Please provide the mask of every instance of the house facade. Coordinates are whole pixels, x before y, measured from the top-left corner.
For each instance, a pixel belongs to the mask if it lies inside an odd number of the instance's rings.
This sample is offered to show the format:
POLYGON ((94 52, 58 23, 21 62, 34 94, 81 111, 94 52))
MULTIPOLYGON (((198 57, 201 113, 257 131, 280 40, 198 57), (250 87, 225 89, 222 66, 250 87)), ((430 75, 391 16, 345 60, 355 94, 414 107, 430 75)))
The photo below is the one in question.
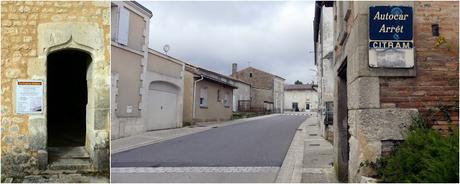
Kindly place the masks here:
POLYGON ((183 119, 184 123, 190 124, 198 122, 219 121, 224 121, 232 119, 233 95, 233 91, 238 88, 235 84, 235 80, 229 77, 195 66, 186 63, 185 69, 184 82, 184 92, 183 119))
POLYGON ((334 105, 333 101, 334 87, 333 50, 334 52, 333 41, 333 2, 317 1, 315 10, 314 29, 315 53, 316 77, 318 84, 318 118, 322 136, 328 140, 333 141, 333 113, 334 105))
POLYGON ((287 112, 302 112, 317 111, 318 109, 318 93, 314 87, 313 84, 298 84, 300 85, 292 84, 285 84, 284 87, 284 110, 287 112))
POLYGON ((333 16, 328 18, 333 20, 334 27, 333 42, 334 49, 333 56, 334 90, 334 166, 341 181, 356 182, 361 181, 361 176, 366 176, 373 172, 372 168, 359 166, 365 161, 374 161, 381 156, 384 150, 391 150, 398 141, 404 140, 406 128, 410 125, 412 118, 419 114, 429 122, 433 128, 443 132, 448 132, 450 126, 458 126, 458 74, 459 70, 458 46, 459 42, 458 33, 458 3, 446 2, 361 2, 341 1, 333 3, 333 16), (387 12, 405 15, 407 21, 400 21, 406 31, 389 34, 380 31, 382 20, 392 22, 384 17, 377 16, 376 12, 387 12), (381 39, 394 41, 396 45, 384 44, 381 39), (404 43, 405 47, 397 47, 398 43, 404 43))
POLYGON ((233 109, 231 109, 235 112, 240 112, 240 111, 244 112, 248 112, 250 109, 249 103, 250 101, 250 97, 251 87, 248 83, 238 80, 235 79, 235 83, 234 83, 237 88, 233 90, 233 109))
POLYGON ((133 1, 119 2, 112 2, 112 91, 112 115, 111 138, 114 139, 138 134, 146 131, 181 127, 182 123, 184 72, 184 63, 179 60, 148 48, 149 32, 149 23, 152 16, 152 12, 141 5, 133 1))
POLYGON ((39 174, 44 170, 52 170, 56 172, 60 170, 71 169, 80 171, 105 172, 109 170, 109 157, 110 113, 109 109, 110 45, 110 2, 81 2, 1 1, 2 36, 1 80, 1 123, 1 169, 2 177, 21 177, 32 174, 39 174), (69 158, 78 160, 79 164, 62 162, 69 158), (63 153, 68 153, 77 157, 67 155, 63 153))
POLYGON ((237 65, 234 63, 231 76, 237 79, 245 82, 251 84, 251 102, 250 100, 251 111, 260 112, 282 112, 283 108, 284 100, 284 89, 283 84, 285 79, 275 75, 250 67, 244 69, 239 71, 237 69, 237 65))

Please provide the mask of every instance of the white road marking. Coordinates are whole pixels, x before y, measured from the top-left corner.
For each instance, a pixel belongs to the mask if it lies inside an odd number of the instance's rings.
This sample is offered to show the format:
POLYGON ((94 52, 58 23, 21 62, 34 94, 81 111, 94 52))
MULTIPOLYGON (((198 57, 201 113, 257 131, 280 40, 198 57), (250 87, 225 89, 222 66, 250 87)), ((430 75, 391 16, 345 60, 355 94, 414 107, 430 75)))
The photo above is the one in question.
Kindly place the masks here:
POLYGON ((111 173, 192 173, 247 173, 255 173, 274 172, 278 172, 279 167, 113 167, 111 169, 111 173))

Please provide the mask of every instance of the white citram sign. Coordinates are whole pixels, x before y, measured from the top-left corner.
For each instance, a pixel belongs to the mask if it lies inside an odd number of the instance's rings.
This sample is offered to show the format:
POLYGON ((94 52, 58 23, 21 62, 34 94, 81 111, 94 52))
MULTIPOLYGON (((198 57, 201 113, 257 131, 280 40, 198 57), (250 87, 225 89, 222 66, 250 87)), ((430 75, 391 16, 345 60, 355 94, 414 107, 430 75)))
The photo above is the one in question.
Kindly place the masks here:
POLYGON ((413 16, 412 7, 400 6, 374 6, 369 8, 369 66, 375 68, 412 68, 414 65, 414 55, 413 32, 413 16))
POLYGON ((19 114, 32 114, 43 113, 43 93, 44 95, 43 81, 39 80, 17 80, 16 85, 15 101, 16 107, 16 113, 19 114))

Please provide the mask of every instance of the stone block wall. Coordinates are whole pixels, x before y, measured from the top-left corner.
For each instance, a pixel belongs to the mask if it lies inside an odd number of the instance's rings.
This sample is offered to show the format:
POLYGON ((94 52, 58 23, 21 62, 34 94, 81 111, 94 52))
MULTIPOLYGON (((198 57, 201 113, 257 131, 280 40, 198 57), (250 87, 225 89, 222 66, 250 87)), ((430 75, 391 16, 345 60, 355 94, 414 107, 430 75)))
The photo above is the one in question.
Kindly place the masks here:
MULTIPOLYGON (((450 107, 451 120, 458 124, 458 41, 458 3, 448 2, 334 2, 334 13, 337 17, 334 29, 334 68, 335 72, 340 71, 341 67, 346 67, 347 112, 348 130, 341 132, 334 129, 334 136, 344 136, 340 139, 347 139, 347 145, 334 142, 336 155, 340 156, 338 150, 349 149, 347 170, 349 183, 361 181, 361 176, 365 176, 373 172, 370 168, 360 168, 360 164, 364 161, 373 161, 389 150, 386 145, 389 141, 399 141, 405 138, 405 131, 409 125, 413 116, 420 112, 427 117, 429 109, 435 109, 440 105, 450 107), (368 67, 369 58, 368 41, 368 15, 369 7, 378 5, 394 6, 399 5, 413 7, 414 15, 414 23, 415 68, 407 69, 373 68, 368 67), (432 36, 432 27, 436 23, 440 28, 440 36, 432 36)), ((444 132, 447 128, 447 120, 443 113, 437 113, 431 118, 438 124, 433 127, 444 132)), ((336 91, 334 105, 342 106, 338 103, 341 91, 336 91)), ((334 116, 334 125, 338 120, 334 116)), ((345 176, 340 170, 341 176, 345 176)))
MULTIPOLYGON (((75 47, 81 47, 72 43, 67 44, 62 39, 68 39, 68 35, 73 35, 74 40, 83 45, 98 48, 92 51, 94 64, 91 68, 88 91, 92 94, 88 95, 88 108, 92 110, 88 121, 99 123, 91 124, 92 128, 87 135, 88 145, 95 149, 89 154, 98 162, 106 162, 108 170, 108 151, 102 151, 109 149, 108 139, 109 119, 109 82, 110 70, 109 66, 110 50, 110 4, 106 2, 81 2, 1 1, 1 57, 1 103, 1 154, 2 176, 15 175, 23 175, 38 170, 39 160, 47 159, 46 154, 46 134, 46 118, 45 113, 38 115, 19 115, 14 112, 14 84, 17 79, 38 79, 44 81, 46 90, 46 54, 53 45, 52 42, 60 43, 60 45, 55 44, 55 50, 64 45, 75 47), (85 37, 82 33, 71 29, 77 27, 84 31, 86 26, 90 26, 91 30, 98 29, 85 37), (59 27, 59 23, 63 23, 60 32, 46 36, 53 25, 59 27), (64 25, 64 23, 78 22, 78 25, 64 25), (41 33, 38 28, 42 23, 48 26, 44 26, 41 33), (106 160, 101 159, 97 155, 105 155, 106 160), (88 37, 99 35, 97 39, 88 37), (97 86, 91 89, 91 85, 97 86)), ((99 170, 101 165, 96 163, 95 168, 99 170)), ((44 102, 46 108, 46 98, 44 102)))
POLYGON ((445 106, 450 108, 451 120, 458 126, 459 72, 459 54, 458 56, 459 32, 458 25, 459 19, 458 10, 459 12, 458 2, 415 2, 414 7, 414 37, 416 69, 417 77, 404 78, 380 77, 380 100, 383 107, 412 108, 416 108, 428 119, 434 121, 434 128, 446 133, 448 126, 447 119, 442 112, 429 113, 430 108, 435 111, 441 106, 445 106), (432 24, 439 24, 440 32, 440 36, 432 36, 432 24))
POLYGON ((273 89, 274 81, 274 77, 272 74, 255 69, 255 68, 250 67, 237 72, 236 74, 235 74, 231 76, 250 84, 252 88, 267 89, 273 89), (250 77, 250 73, 252 73, 252 77, 250 77))

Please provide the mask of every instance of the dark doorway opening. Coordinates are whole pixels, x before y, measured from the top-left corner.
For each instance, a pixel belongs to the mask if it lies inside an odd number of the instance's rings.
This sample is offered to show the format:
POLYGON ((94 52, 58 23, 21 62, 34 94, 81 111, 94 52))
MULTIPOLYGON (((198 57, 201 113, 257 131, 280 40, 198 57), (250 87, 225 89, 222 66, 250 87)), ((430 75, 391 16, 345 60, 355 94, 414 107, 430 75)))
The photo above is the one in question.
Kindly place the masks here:
POLYGON ((338 175, 339 181, 344 182, 348 182, 348 171, 349 149, 349 140, 350 136, 348 130, 349 129, 348 122, 348 114, 347 91, 347 61, 345 58, 344 64, 339 68, 337 77, 338 79, 337 87, 338 89, 337 114, 337 119, 338 151, 338 175))
POLYGON ((297 102, 293 102, 292 105, 292 107, 293 111, 298 112, 299 111, 298 104, 297 102))
POLYGON ((70 49, 53 52, 47 56, 47 121, 48 147, 73 147, 85 145, 86 125, 86 107, 88 99, 87 81, 86 79, 88 67, 91 61, 91 56, 85 52, 70 49))

